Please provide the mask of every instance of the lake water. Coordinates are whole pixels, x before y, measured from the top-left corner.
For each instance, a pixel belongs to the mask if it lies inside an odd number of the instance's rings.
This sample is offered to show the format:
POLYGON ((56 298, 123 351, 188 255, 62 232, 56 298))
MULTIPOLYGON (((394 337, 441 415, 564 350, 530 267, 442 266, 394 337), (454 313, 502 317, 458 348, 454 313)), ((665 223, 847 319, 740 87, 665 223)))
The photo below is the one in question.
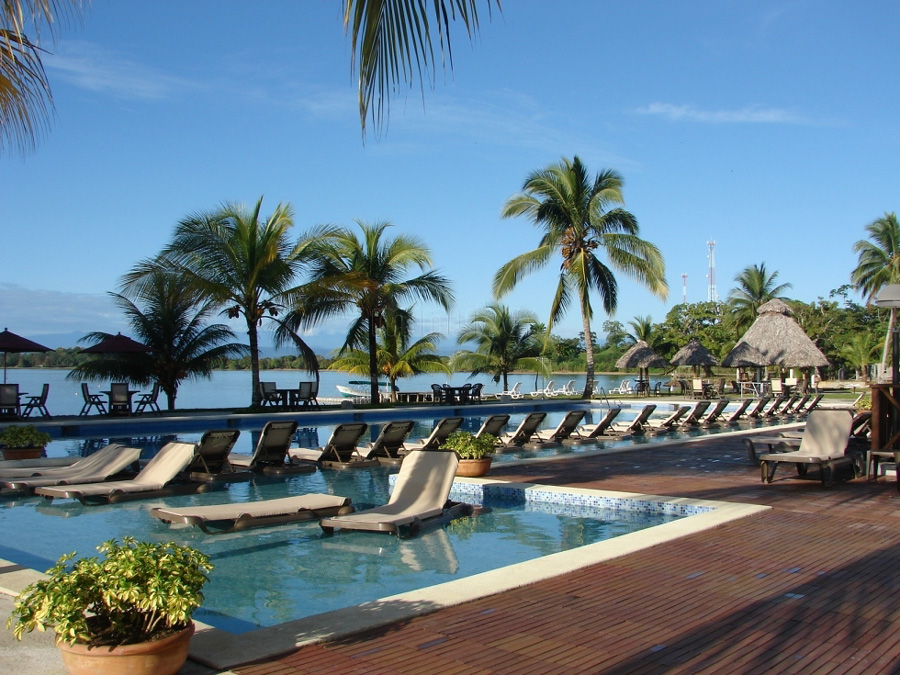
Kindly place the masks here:
MULTIPOLYGON (((176 409, 243 408, 249 406, 251 401, 251 373, 247 371, 214 371, 212 378, 184 382, 179 389, 176 409)), ((47 406, 52 415, 77 415, 83 406, 80 381, 67 381, 68 369, 33 369, 10 369, 7 374, 8 383, 19 383, 20 391, 35 395, 40 393, 43 383, 50 383, 50 389, 47 406)), ((488 376, 470 377, 469 373, 456 373, 449 377, 442 375, 421 375, 397 381, 401 391, 429 391, 432 383, 445 383, 459 387, 468 382, 482 382, 485 386, 484 393, 499 392, 503 387, 492 382, 488 376)), ((342 372, 320 371, 320 398, 340 397, 335 385, 347 385, 350 381, 362 378, 342 372)), ((263 381, 275 381, 279 387, 296 387, 299 381, 313 379, 307 372, 294 370, 270 370, 260 372, 263 381)), ((510 387, 521 381, 520 391, 527 392, 545 387, 546 381, 531 374, 510 376, 510 387)), ((558 389, 571 379, 575 380, 575 390, 580 392, 585 382, 585 375, 562 374, 553 377, 558 389)), ((607 390, 618 385, 626 375, 598 375, 596 380, 607 390)), ((108 382, 90 383, 91 392, 97 392, 108 389, 108 382)), ((160 405, 163 409, 167 406, 161 393, 160 405)))

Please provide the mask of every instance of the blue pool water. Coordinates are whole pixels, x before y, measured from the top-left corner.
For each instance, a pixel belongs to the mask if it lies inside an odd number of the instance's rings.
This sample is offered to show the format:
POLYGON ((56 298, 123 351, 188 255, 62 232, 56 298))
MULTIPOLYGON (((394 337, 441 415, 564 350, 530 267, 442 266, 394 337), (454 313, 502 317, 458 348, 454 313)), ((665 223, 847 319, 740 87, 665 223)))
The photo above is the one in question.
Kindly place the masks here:
MULTIPOLYGON (((482 499, 493 511, 476 517, 463 518, 411 541, 380 533, 348 532, 325 538, 315 522, 213 536, 205 535, 195 528, 171 527, 149 515, 149 509, 157 505, 181 506, 265 499, 319 491, 350 497, 358 509, 383 503, 388 499, 390 469, 382 468, 333 471, 230 485, 225 491, 88 508, 68 499, 50 502, 38 497, 0 500, 0 558, 41 570, 47 569, 64 553, 76 550, 80 556, 95 554, 94 546, 107 539, 129 535, 153 541, 174 541, 196 547, 209 555, 216 567, 205 590, 206 599, 195 618, 230 632, 240 633, 456 579, 595 542, 669 521, 678 515, 644 513, 486 497, 482 499)), ((470 493, 458 496, 472 502, 470 493)))

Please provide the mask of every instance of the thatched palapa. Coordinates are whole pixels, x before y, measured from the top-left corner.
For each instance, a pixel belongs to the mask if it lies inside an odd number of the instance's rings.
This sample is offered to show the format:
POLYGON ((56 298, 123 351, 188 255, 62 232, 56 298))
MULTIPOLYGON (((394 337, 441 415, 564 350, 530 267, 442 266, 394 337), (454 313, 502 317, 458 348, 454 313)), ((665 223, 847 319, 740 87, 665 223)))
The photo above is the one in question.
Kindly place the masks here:
POLYGON ((718 360, 697 338, 693 338, 670 359, 670 364, 676 366, 690 366, 694 367, 709 366, 716 366, 720 364, 718 360))
POLYGON ((759 307, 757 319, 723 361, 723 365, 734 367, 744 365, 765 366, 772 365, 801 368, 818 367, 830 365, 827 359, 792 317, 790 308, 781 300, 774 299, 759 307), (754 363, 757 357, 752 353, 751 349, 756 351, 762 358, 763 363, 754 363))
POLYGON ((633 369, 645 369, 653 367, 664 367, 669 364, 664 358, 660 356, 644 341, 638 341, 624 354, 620 358, 616 363, 616 368, 628 370, 633 369))

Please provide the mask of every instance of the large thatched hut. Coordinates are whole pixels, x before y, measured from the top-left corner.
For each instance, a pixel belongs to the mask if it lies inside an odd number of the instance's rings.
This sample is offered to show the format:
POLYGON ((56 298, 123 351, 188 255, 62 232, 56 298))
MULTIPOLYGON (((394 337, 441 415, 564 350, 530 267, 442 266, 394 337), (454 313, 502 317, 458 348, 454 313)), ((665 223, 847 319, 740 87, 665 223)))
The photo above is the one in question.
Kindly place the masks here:
POLYGON ((692 338, 689 342, 676 353, 670 360, 670 365, 677 366, 707 367, 720 365, 718 359, 696 338, 692 338))
POLYGON ((775 365, 786 368, 808 368, 828 366, 828 360, 792 317, 792 312, 786 303, 775 298, 759 307, 757 319, 742 337, 734 348, 723 361, 724 366, 764 366, 775 365))
POLYGON ((619 358, 615 364, 618 369, 630 370, 636 368, 640 370, 655 367, 664 367, 668 365, 666 359, 657 354, 645 341, 637 341, 634 345, 619 358))

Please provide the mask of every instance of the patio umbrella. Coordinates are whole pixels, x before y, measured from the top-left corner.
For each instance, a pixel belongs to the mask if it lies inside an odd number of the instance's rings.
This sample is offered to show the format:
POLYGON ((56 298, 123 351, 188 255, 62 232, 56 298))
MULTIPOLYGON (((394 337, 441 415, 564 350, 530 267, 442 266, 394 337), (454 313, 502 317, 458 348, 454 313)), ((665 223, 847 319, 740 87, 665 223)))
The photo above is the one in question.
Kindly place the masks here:
POLYGON ((759 307, 757 318, 724 361, 724 365, 733 366, 740 365, 732 361, 732 355, 738 355, 747 360, 755 360, 759 357, 748 348, 752 348, 761 357, 763 362, 744 364, 761 366, 776 365, 787 368, 810 368, 830 365, 828 360, 792 317, 792 313, 787 304, 777 298, 759 307))
MULTIPOLYGON (((615 365, 617 369, 621 369, 628 370, 638 368, 640 380, 641 372, 652 367, 664 367, 668 365, 668 362, 654 351, 645 341, 638 341, 624 354, 618 360, 615 365)), ((649 380, 649 376, 645 379, 649 380)))
POLYGON ((720 365, 718 360, 697 338, 693 338, 674 355, 669 363, 674 366, 690 366, 695 367, 720 365))
POLYGON ((7 353, 14 353, 45 352, 52 351, 51 349, 4 329, 0 334, 0 350, 3 354, 4 385, 7 381, 7 353))
POLYGON ((117 335, 107 337, 95 344, 80 350, 80 353, 87 354, 127 354, 146 353, 152 351, 151 348, 119 333, 117 335))

